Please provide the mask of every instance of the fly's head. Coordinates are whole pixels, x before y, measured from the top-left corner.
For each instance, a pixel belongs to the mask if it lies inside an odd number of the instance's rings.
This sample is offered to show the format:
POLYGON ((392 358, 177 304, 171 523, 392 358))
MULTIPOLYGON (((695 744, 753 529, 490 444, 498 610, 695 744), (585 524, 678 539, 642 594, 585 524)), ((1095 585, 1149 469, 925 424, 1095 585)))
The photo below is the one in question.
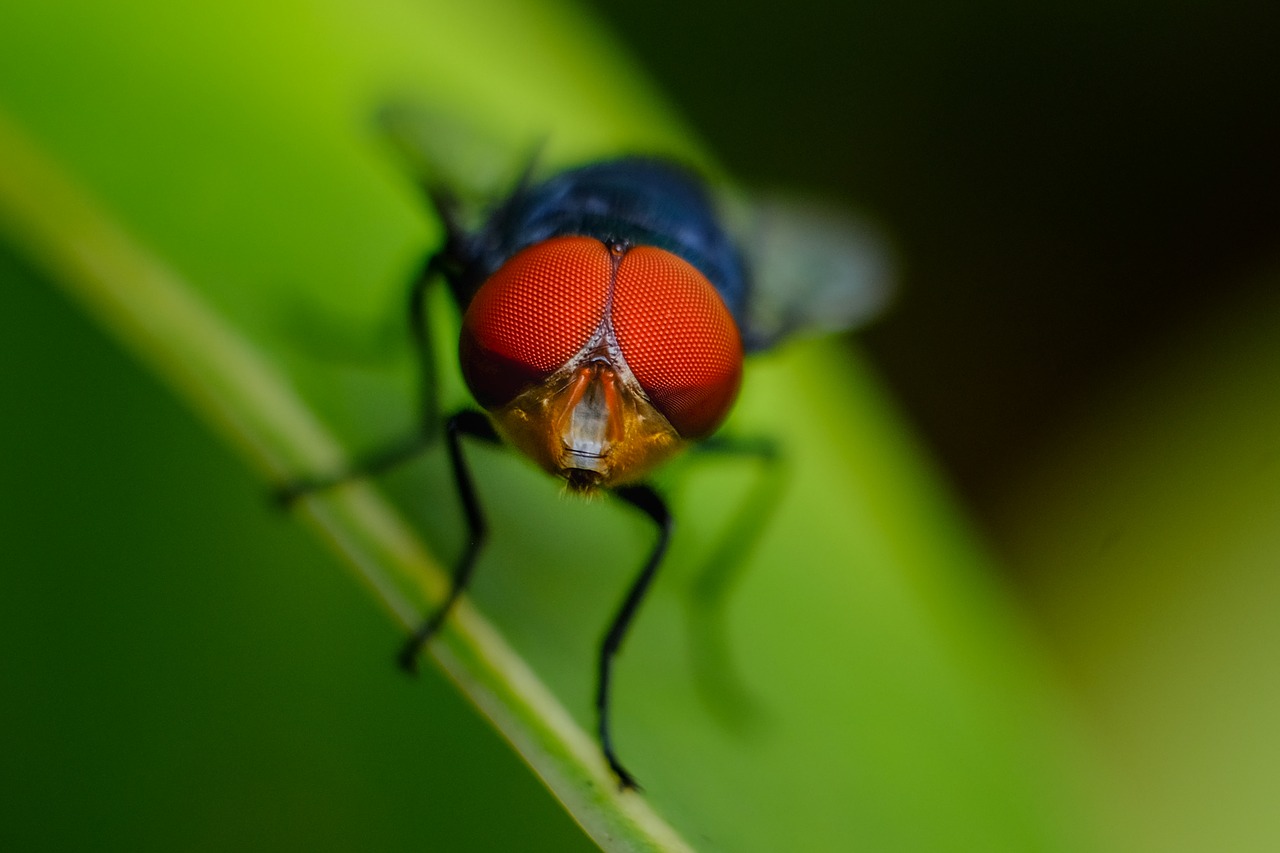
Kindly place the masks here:
POLYGON ((659 248, 567 235, 536 244, 516 254, 478 290, 465 314, 459 352, 465 380, 475 397, 494 417, 501 432, 517 447, 577 492, 608 488, 640 479, 691 441, 710 435, 725 418, 737 394, 742 370, 742 346, 735 322, 715 289, 693 265, 659 248))

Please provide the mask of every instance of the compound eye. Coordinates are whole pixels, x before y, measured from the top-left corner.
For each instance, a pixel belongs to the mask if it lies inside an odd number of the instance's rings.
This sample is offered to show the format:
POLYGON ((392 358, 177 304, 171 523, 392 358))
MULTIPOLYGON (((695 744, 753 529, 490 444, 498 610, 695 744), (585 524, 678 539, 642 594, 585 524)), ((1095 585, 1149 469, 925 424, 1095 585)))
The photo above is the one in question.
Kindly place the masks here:
POLYGON ((505 405, 525 388, 546 378, 578 352, 598 328, 605 309, 612 269, 611 255, 600 241, 583 237, 560 237, 526 248, 514 256, 481 286, 465 312, 460 344, 461 368, 468 386, 480 404, 491 410, 505 405))
POLYGON ((614 331, 626 362, 655 407, 664 415, 684 438, 695 439, 709 435, 726 417, 740 386, 743 354, 738 327, 717 291, 695 267, 672 253, 653 247, 633 247, 622 259, 616 280, 612 311, 614 331))

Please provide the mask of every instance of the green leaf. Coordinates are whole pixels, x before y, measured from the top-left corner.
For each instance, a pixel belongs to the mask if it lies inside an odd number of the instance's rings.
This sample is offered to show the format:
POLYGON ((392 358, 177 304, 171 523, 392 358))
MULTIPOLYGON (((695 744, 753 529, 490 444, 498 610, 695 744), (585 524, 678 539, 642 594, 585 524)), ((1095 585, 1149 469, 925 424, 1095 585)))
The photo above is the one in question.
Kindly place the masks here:
MULTIPOLYGON (((1081 849, 1092 837, 1081 780, 1088 768, 1050 677, 1009 602, 990 578, 987 560, 864 365, 831 343, 793 347, 754 363, 730 430, 778 438, 788 457, 779 503, 724 605, 723 641, 750 704, 738 717, 702 694, 688 626, 712 615, 688 607, 699 564, 725 529, 730 501, 758 475, 732 462, 686 462, 666 477, 680 525, 671 557, 618 662, 615 718, 619 750, 646 787, 645 795, 616 791, 592 738, 593 659, 599 637, 653 533, 614 504, 560 501, 557 485, 508 453, 476 450, 478 483, 495 532, 474 590, 430 652, 600 845, 610 849, 1081 849)), ((197 11, 141 0, 103 7, 83 2, 57 16, 30 3, 0 12, 0 213, 9 237, 237 447, 269 483, 339 468, 349 456, 412 430, 414 373, 401 318, 407 279, 440 235, 374 129, 373 115, 389 98, 420 99, 482 125, 516 147, 543 136, 550 165, 633 150, 706 160, 605 36, 569 8, 504 3, 224 4, 197 11)), ((345 486, 307 500, 303 517, 347 559, 391 616, 408 627, 443 593, 447 560, 460 545, 458 508, 437 453, 383 483, 345 486)), ((465 399, 455 376, 450 399, 465 399)))
POLYGON ((1000 519, 1011 558, 1027 568, 1030 591, 1046 635, 1058 648, 1101 743, 1117 793, 1110 804, 1130 834, 1125 849, 1157 851, 1270 850, 1280 836, 1280 819, 1269 806, 1280 794, 1275 720, 1280 709, 1280 680, 1275 667, 1280 631, 1273 612, 1280 592, 1280 459, 1275 438, 1280 406, 1275 389, 1280 366, 1280 268, 1273 260, 1243 286, 1221 286, 1213 304, 1184 317, 1141 352, 1116 363, 1100 389, 1064 417, 1036 463, 1013 482, 1000 519))

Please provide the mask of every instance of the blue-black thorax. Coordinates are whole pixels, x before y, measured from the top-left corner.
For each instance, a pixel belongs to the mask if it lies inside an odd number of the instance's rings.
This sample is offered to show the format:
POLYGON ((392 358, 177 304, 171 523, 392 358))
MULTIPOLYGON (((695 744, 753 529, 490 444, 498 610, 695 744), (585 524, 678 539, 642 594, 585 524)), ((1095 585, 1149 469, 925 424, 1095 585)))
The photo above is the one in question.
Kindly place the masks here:
POLYGON ((717 290, 740 325, 745 308, 746 286, 744 268, 738 250, 720 225, 703 182, 686 170, 668 162, 642 158, 626 158, 579 167, 560 173, 540 183, 521 187, 492 213, 482 229, 466 239, 460 248, 464 270, 458 293, 464 305, 484 281, 518 251, 556 236, 579 235, 653 246, 669 251, 694 265, 717 290))

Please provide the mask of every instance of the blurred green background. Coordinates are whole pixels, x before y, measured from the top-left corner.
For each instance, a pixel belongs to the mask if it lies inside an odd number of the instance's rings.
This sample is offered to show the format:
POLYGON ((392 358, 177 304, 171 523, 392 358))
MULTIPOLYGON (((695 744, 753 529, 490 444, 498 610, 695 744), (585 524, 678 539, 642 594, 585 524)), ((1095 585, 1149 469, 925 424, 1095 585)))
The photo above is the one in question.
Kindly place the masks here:
POLYGON ((1124 850, 1261 851, 1280 848, 1280 626, 1280 155, 1280 7, 1267 2, 923 2, 906 4, 804 2, 727 16, 713 4, 646 3, 642 14, 630 3, 598 4, 734 173, 781 185, 817 187, 876 213, 897 239, 906 274, 896 310, 859 339, 955 483, 1069 682, 1114 783, 1112 825, 1124 850))
POLYGON ((600 6, 734 173, 783 185, 817 187, 875 212, 898 241, 906 274, 896 310, 859 340, 946 468, 1072 687, 1113 781, 1113 826, 1124 850, 1258 851, 1280 849, 1280 618, 1280 187, 1280 6, 1257 0, 1153 2, 800 2, 766 13, 756 6, 728 17, 717 6, 657 0, 642 7, 606 0, 600 6))
MULTIPOLYGON (((653 2, 594 6, 731 172, 746 183, 814 188, 870 211, 894 236, 905 273, 896 311, 860 338, 997 552, 1098 746, 1115 807, 1108 817, 1118 847, 1136 850, 1270 850, 1280 846, 1280 675, 1280 619, 1280 457, 1276 379, 1280 372, 1280 114, 1276 8, 1263 3, 949 4, 801 3, 775 9, 653 2)), ((307 533, 267 510, 258 479, 6 246, 0 256, 4 334, 3 571, 0 575, 0 839, 8 849, 592 849, 568 817, 433 669, 418 684, 386 677, 397 632, 307 533)), ((47 56, 67 76, 84 72, 83 55, 47 56)))
POLYGON ((531 774, 432 666, 416 680, 390 676, 401 633, 307 530, 270 508, 261 479, 33 271, 6 250, 0 260, 4 316, 20 319, 2 339, 6 412, 0 427, 12 450, 4 464, 5 571, 0 575, 0 627, 3 632, 3 706, 0 710, 0 838, 10 850, 445 849, 470 850, 595 850, 531 774))

